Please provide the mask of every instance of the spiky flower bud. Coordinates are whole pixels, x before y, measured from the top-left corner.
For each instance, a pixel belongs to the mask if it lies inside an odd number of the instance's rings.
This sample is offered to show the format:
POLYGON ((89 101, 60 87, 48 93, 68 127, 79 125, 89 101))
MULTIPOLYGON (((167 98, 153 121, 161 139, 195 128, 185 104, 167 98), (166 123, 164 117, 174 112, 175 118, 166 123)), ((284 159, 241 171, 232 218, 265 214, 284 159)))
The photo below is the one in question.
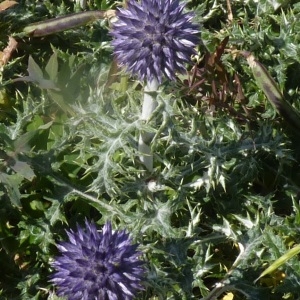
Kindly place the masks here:
POLYGON ((199 29, 198 25, 192 23, 193 14, 184 12, 185 5, 179 3, 179 0, 143 0, 139 3, 134 0, 128 0, 126 9, 119 9, 117 13, 117 20, 112 26, 111 34, 114 38, 112 42, 115 56, 119 64, 127 69, 132 75, 136 75, 141 80, 146 80, 150 83, 153 79, 161 83, 164 74, 170 80, 175 80, 175 72, 185 72, 185 63, 189 62, 192 54, 196 54, 194 47, 199 43, 199 29))
POLYGON ((109 222, 104 225, 102 232, 98 232, 94 223, 91 223, 86 220, 85 224, 87 228, 83 228, 77 225, 77 231, 66 231, 70 241, 61 243, 57 246, 60 252, 60 254, 52 264, 55 270, 50 281, 57 286, 57 295, 65 297, 70 300, 129 300, 133 299, 137 292, 142 289, 141 281, 143 280, 145 270, 144 269, 143 262, 140 258, 141 252, 137 251, 138 244, 133 244, 129 234, 124 231, 113 231, 109 222))

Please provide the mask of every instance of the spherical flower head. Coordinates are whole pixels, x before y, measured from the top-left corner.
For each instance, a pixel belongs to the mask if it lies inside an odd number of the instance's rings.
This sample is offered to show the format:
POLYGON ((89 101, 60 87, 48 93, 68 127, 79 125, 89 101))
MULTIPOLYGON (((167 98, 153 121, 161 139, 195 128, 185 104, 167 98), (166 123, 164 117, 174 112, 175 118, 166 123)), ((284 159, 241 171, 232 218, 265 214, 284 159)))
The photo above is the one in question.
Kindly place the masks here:
POLYGON ((62 242, 57 246, 61 254, 54 260, 53 265, 55 272, 51 277, 51 282, 57 286, 57 295, 65 297, 70 300, 132 300, 138 291, 143 289, 141 283, 144 278, 144 263, 140 258, 141 252, 137 251, 138 244, 133 244, 129 234, 124 231, 112 231, 112 227, 109 222, 104 225, 102 232, 98 232, 94 223, 85 221, 86 228, 82 228, 77 224, 77 231, 66 231, 69 239, 69 242, 62 242))
POLYGON ((126 9, 119 9, 117 13, 117 20, 113 25, 111 32, 113 39, 112 43, 116 59, 119 64, 127 69, 132 75, 136 75, 141 81, 146 80, 149 82, 155 80, 161 83, 164 74, 169 80, 175 80, 175 72, 185 73, 185 63, 189 62, 192 54, 196 53, 194 48, 199 42, 199 29, 198 25, 192 23, 193 14, 184 12, 185 5, 179 3, 179 0, 143 0, 139 3, 134 0, 128 0, 126 9))

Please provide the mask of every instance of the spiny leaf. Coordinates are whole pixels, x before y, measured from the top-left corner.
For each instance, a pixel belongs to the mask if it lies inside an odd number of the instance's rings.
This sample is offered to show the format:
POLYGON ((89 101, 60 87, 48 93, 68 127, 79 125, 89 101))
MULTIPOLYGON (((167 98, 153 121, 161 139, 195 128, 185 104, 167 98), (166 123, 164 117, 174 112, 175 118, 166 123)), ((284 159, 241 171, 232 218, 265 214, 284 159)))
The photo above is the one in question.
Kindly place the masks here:
POLYGON ((32 79, 33 80, 38 82, 39 80, 43 78, 43 73, 41 69, 31 56, 29 56, 28 63, 28 71, 29 75, 32 79))
POLYGON ((0 182, 4 185, 7 195, 9 198, 12 205, 13 206, 21 208, 22 206, 20 199, 21 199, 21 195, 19 190, 19 186, 24 178, 22 176, 18 174, 14 174, 10 175, 0 172, 0 182))
POLYGON ((29 56, 28 63, 28 72, 29 76, 25 76, 21 78, 18 78, 13 80, 14 82, 23 81, 28 82, 32 82, 36 84, 42 89, 48 89, 59 90, 54 82, 51 80, 44 79, 43 72, 42 70, 34 60, 31 56, 29 56))
POLYGON ((45 68, 45 72, 46 71, 50 78, 50 80, 55 81, 57 79, 58 67, 57 53, 55 51, 50 58, 45 68))

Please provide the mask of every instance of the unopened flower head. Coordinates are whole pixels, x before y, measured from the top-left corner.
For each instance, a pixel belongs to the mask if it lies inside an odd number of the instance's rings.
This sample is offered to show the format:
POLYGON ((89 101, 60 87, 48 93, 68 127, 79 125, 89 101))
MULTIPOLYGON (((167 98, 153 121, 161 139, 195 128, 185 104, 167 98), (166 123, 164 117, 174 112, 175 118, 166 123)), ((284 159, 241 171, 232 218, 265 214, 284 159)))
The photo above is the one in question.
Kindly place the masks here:
POLYGON ((139 3, 134 0, 128 0, 126 9, 120 9, 117 13, 117 20, 114 24, 111 33, 114 38, 112 42, 115 56, 119 64, 126 67, 127 71, 136 76, 141 80, 146 80, 148 81, 157 80, 160 84, 164 75, 171 80, 175 80, 175 72, 185 72, 185 63, 189 62, 192 54, 196 54, 194 48, 199 42, 199 26, 193 23, 192 24, 193 14, 184 12, 185 5, 179 3, 179 0, 143 0, 139 3))
POLYGON ((66 232, 70 241, 61 243, 57 246, 60 252, 60 254, 52 264, 55 270, 50 281, 57 286, 57 295, 65 297, 70 300, 128 300, 133 299, 135 295, 138 291, 143 289, 141 283, 144 277, 144 264, 140 257, 141 253, 137 250, 138 244, 133 244, 129 234, 124 231, 112 231, 111 223, 106 223, 103 228, 102 232, 98 232, 94 223, 85 221, 86 228, 83 228, 78 225, 76 231, 71 230, 66 232))

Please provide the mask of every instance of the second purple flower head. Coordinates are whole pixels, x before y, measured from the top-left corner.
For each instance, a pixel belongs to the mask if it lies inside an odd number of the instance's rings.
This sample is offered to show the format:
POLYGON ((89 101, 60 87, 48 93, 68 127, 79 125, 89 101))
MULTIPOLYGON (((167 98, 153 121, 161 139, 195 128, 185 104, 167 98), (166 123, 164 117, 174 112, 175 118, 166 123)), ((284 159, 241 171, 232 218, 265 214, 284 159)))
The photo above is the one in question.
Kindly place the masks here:
POLYGON ((66 297, 69 300, 129 300, 133 299, 137 292, 143 289, 141 282, 144 278, 144 263, 140 258, 141 252, 137 251, 138 245, 133 244, 129 234, 124 231, 113 231, 109 222, 104 225, 102 232, 98 232, 94 223, 86 221, 85 228, 78 225, 76 230, 67 231, 69 241, 60 243, 57 247, 60 252, 60 256, 56 257, 53 265, 55 272, 52 276, 51 281, 57 288, 57 295, 66 297))

